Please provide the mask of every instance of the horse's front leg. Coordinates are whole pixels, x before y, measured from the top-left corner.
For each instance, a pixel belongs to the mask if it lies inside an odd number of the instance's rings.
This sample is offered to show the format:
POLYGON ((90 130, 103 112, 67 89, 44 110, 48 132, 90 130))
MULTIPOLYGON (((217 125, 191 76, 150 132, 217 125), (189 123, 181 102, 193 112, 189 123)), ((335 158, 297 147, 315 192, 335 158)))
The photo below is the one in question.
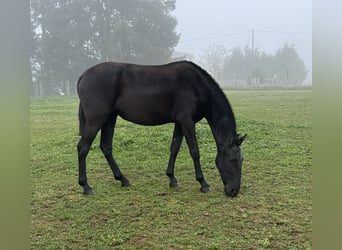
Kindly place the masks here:
POLYGON ((196 137, 195 128, 195 124, 192 119, 186 119, 182 124, 182 130, 187 142, 189 148, 190 154, 192 158, 194 163, 196 179, 200 184, 201 186, 200 191, 204 193, 212 191, 210 189, 210 188, 203 175, 200 163, 200 157, 198 145, 196 137))
POLYGON ((183 136, 182 130, 179 124, 175 123, 175 124, 172 141, 170 151, 170 156, 167 169, 166 171, 166 175, 169 177, 170 181, 170 182, 169 186, 175 188, 179 187, 178 181, 177 180, 174 175, 174 170, 176 158, 178 154, 182 140, 183 136))

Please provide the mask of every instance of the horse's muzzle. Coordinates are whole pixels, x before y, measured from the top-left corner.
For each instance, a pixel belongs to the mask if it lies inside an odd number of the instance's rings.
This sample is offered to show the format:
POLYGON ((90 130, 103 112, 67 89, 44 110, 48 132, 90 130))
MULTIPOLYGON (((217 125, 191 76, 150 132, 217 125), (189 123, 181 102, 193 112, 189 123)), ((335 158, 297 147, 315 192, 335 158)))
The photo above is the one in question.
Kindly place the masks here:
POLYGON ((228 187, 227 184, 224 188, 224 190, 225 194, 231 197, 235 197, 239 192, 239 187, 236 188, 232 187, 228 187))

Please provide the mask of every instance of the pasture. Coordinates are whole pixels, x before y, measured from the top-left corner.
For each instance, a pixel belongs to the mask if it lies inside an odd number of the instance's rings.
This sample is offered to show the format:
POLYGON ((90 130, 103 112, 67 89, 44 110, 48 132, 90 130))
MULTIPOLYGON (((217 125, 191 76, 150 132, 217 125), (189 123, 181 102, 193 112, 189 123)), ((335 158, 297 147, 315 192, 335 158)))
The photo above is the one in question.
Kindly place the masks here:
POLYGON ((84 196, 77 180, 78 174, 76 145, 78 141, 78 99, 74 97, 32 99, 30 110, 31 142, 30 178, 31 194, 30 212, 31 216, 30 237, 31 249, 312 249, 312 90, 257 90, 253 91, 226 91, 235 114, 239 133, 247 133, 248 137, 242 146, 244 157, 240 194, 234 198, 227 197, 223 191, 223 185, 215 164, 216 146, 207 122, 203 120, 196 125, 203 173, 213 192, 204 194, 199 191, 199 185, 195 178, 193 164, 184 139, 176 163, 175 174, 180 183, 180 189, 169 189, 169 179, 165 174, 173 129, 172 124, 155 127, 144 127, 118 119, 114 137, 114 156, 122 171, 133 184, 128 188, 120 188, 120 182, 115 181, 108 165, 99 148, 99 136, 94 142, 87 158, 88 181, 95 191, 95 196, 84 196))

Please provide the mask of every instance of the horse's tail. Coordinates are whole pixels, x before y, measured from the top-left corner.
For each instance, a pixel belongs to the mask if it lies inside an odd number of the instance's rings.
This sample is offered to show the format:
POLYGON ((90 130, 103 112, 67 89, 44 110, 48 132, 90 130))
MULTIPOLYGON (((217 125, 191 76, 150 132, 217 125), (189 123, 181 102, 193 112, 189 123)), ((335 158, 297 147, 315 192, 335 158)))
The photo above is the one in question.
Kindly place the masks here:
POLYGON ((82 105, 83 104, 79 103, 79 135, 82 136, 83 134, 84 129, 85 127, 85 123, 86 121, 82 105))
MULTIPOLYGON (((78 113, 79 119, 79 135, 82 136, 83 134, 84 129, 85 127, 85 123, 86 121, 83 108, 81 102, 79 104, 79 115, 78 113)), ((79 78, 77 82, 77 91, 79 95, 79 86, 81 81, 83 77, 83 73, 79 78)))

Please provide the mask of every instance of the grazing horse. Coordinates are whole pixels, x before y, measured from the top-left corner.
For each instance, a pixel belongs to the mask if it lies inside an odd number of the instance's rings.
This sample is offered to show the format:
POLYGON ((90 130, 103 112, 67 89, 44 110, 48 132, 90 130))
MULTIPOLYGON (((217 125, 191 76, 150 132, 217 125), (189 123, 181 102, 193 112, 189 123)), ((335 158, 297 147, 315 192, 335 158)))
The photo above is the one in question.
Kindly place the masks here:
POLYGON ((78 80, 77 89, 80 101, 79 108, 79 125, 81 138, 78 143, 79 183, 83 188, 84 194, 94 194, 87 181, 86 170, 86 158, 91 145, 99 130, 101 130, 100 147, 111 169, 116 180, 121 181, 121 186, 129 186, 130 182, 121 172, 112 154, 112 144, 115 124, 118 115, 124 119, 142 125, 159 125, 169 123, 175 123, 172 140, 170 156, 166 173, 170 180, 170 187, 178 187, 178 182, 174 175, 175 161, 184 135, 194 164, 196 179, 200 184, 200 192, 209 192, 210 188, 203 175, 200 163, 200 157, 195 130, 195 124, 203 118, 207 120, 216 142, 217 150, 216 165, 220 173, 224 186, 224 192, 231 197, 236 196, 240 189, 241 171, 243 158, 240 150, 240 146, 246 135, 240 137, 236 131, 236 123, 232 109, 225 95, 213 78, 205 70, 191 62, 182 61, 161 65, 140 65, 110 62, 101 63, 90 68, 83 73, 78 80))

